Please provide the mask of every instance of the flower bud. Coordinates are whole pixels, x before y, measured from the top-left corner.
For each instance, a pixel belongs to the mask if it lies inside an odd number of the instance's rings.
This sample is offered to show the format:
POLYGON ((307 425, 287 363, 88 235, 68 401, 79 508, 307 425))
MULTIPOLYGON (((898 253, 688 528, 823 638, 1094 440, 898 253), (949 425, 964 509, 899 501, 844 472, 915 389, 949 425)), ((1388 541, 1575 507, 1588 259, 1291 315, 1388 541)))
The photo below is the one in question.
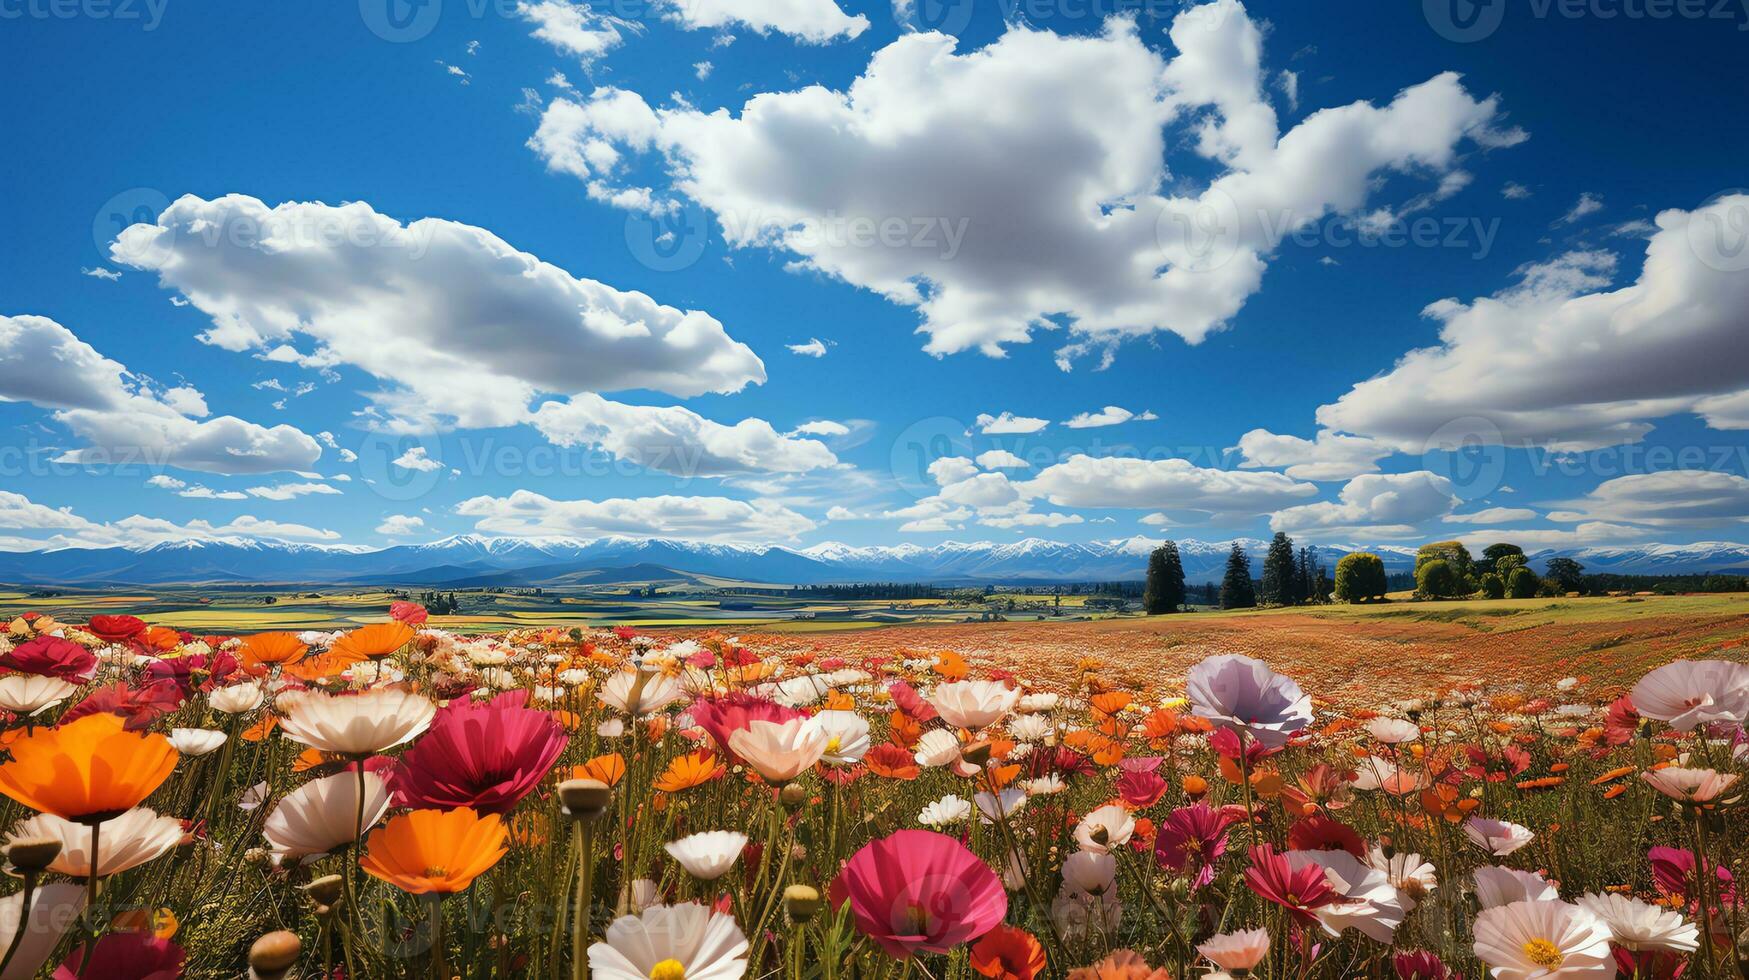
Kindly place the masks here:
POLYGON ((783 894, 786 911, 792 920, 798 924, 808 922, 822 907, 822 901, 819 892, 811 886, 800 884, 787 886, 783 894))
POLYGON ((343 889, 343 880, 340 875, 331 874, 313 880, 303 888, 312 901, 322 908, 331 908, 339 902, 343 889))
POLYGON ((788 783, 783 786, 779 793, 779 800, 786 809, 793 810, 798 809, 807 801, 808 793, 806 788, 796 783, 788 783))
POLYGON ((248 961, 254 976, 264 980, 280 980, 296 963, 301 952, 301 942, 295 933, 282 930, 265 934, 255 941, 249 950, 248 961))
POLYGON ((991 743, 985 739, 966 744, 961 751, 962 759, 968 764, 979 767, 986 765, 990 759, 992 747, 991 743))
POLYGON ((59 856, 63 846, 61 840, 50 837, 25 837, 16 839, 5 847, 4 852, 9 863, 21 872, 31 873, 43 871, 59 856))
POLYGON ((591 779, 572 779, 561 782, 558 786, 558 797, 567 814, 573 818, 593 821, 600 818, 611 803, 612 791, 604 782, 591 779))

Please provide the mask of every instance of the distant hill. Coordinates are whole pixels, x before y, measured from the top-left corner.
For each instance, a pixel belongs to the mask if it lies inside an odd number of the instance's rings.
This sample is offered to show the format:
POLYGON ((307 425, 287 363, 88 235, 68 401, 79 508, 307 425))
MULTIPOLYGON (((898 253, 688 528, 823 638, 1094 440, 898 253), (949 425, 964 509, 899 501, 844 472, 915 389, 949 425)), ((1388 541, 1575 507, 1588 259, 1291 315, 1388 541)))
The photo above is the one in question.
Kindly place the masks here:
MULTIPOLYGON (((167 543, 152 546, 0 553, 0 581, 24 585, 77 586, 248 583, 319 585, 400 584, 433 587, 535 586, 714 578, 800 585, 870 581, 953 583, 1035 583, 1134 580, 1142 578, 1147 554, 1160 541, 1141 536, 1085 544, 1032 539, 1006 543, 944 543, 936 545, 854 546, 828 542, 803 549, 616 537, 534 539, 460 535, 425 544, 393 546, 381 549, 229 539, 167 543)), ((1711 543, 1541 551, 1530 555, 1533 566, 1558 555, 1574 557, 1590 571, 1629 574, 1715 573, 1749 567, 1749 544, 1711 543)), ((1232 542, 1178 541, 1188 582, 1218 581, 1232 542)), ((1332 568, 1341 556, 1357 549, 1379 553, 1391 572, 1412 569, 1415 548, 1401 545, 1359 547, 1347 544, 1317 546, 1321 562, 1332 568)), ((1240 539, 1258 572, 1266 541, 1240 539)))

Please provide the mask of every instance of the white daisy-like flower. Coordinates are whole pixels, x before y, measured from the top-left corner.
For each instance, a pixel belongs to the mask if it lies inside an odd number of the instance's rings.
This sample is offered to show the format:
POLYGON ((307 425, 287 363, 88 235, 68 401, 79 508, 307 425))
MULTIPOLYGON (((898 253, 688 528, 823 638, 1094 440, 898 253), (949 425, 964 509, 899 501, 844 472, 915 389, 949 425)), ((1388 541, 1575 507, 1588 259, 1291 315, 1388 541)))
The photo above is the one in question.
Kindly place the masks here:
POLYGON ((1559 892, 1555 885, 1537 873, 1502 867, 1484 866, 1476 869, 1473 875, 1476 897, 1481 908, 1486 909, 1523 901, 1559 901, 1559 892))
POLYGON ((227 714, 240 714, 253 710, 263 702, 264 696, 260 685, 255 682, 245 682, 215 689, 208 694, 208 704, 215 711, 227 714))
POLYGON ((852 765, 860 761, 871 746, 868 722, 853 711, 841 710, 824 710, 813 716, 812 724, 826 734, 828 739, 822 759, 830 765, 852 765))
POLYGON ((1023 743, 1041 741, 1053 730, 1050 724, 1045 718, 1035 714, 1021 714, 1010 719, 1007 724, 1008 733, 1016 740, 1023 743))
POLYGON ((685 695, 677 679, 656 672, 625 670, 616 672, 603 683, 597 693, 598 698, 604 703, 627 715, 640 716, 657 712, 685 695))
POLYGON ((1406 720, 1383 717, 1370 719, 1366 726, 1370 735, 1377 741, 1386 744, 1400 744, 1415 740, 1421 734, 1419 726, 1406 720))
POLYGON ((931 693, 929 700, 946 723, 954 727, 970 731, 977 731, 996 723, 1012 711, 1021 696, 1021 692, 1002 683, 988 680, 971 680, 938 685, 931 693))
POLYGON ((182 822, 174 817, 160 815, 147 807, 136 807, 101 823, 98 829, 100 858, 94 862, 91 846, 92 828, 51 814, 39 814, 16 824, 8 834, 8 842, 22 838, 45 837, 59 839, 63 848, 50 866, 52 870, 77 878, 90 878, 95 863, 97 877, 103 878, 140 866, 169 852, 182 840, 182 822))
POLYGON ((918 765, 929 768, 941 767, 957 762, 960 757, 960 742, 953 732, 943 729, 931 729, 918 740, 914 757, 918 765))
POLYGON ((1438 887, 1436 868, 1416 853, 1397 853, 1387 857, 1381 848, 1375 845, 1369 851, 1367 863, 1372 867, 1384 873, 1397 892, 1405 912, 1411 912, 1438 887))
POLYGON ((228 738, 224 732, 210 729, 194 728, 176 728, 171 730, 168 739, 172 747, 184 756, 197 757, 206 755, 220 748, 228 738))
POLYGON ((1610 893, 1591 893, 1580 897, 1575 904, 1600 918, 1609 928, 1615 943, 1632 951, 1663 950, 1678 953, 1692 953, 1698 949, 1698 927, 1675 910, 1653 905, 1632 897, 1610 893))
POLYGON ((1507 855, 1529 844, 1534 838, 1534 833, 1527 828, 1516 823, 1479 817, 1470 817, 1464 824, 1465 836, 1474 844, 1496 857, 1507 855))
POLYGON ((1107 804, 1092 811, 1082 818, 1074 833, 1075 838, 1081 849, 1098 853, 1105 853, 1112 849, 1121 847, 1128 842, 1135 829, 1135 820, 1128 810, 1119 804, 1107 804))
POLYGON ((973 808, 971 802, 952 794, 948 794, 926 805, 918 815, 918 823, 924 826, 937 829, 962 823, 969 819, 973 808))
POLYGON ((1406 910, 1399 899, 1398 892, 1383 871, 1368 866, 1348 852, 1339 850, 1289 851, 1285 856, 1291 866, 1297 870, 1312 864, 1322 867, 1331 886, 1343 896, 1343 900, 1314 909, 1313 913, 1329 935, 1338 936, 1346 929, 1353 927, 1377 942, 1389 944, 1406 916, 1406 910))
MULTIPOLYGON (((276 858, 281 864, 320 857, 359 838, 359 775, 354 771, 345 771, 307 782, 282 798, 264 822, 262 832, 276 858)), ((366 772, 364 776, 363 830, 368 831, 383 817, 390 805, 390 792, 384 779, 376 773, 366 772)))
POLYGON ((1596 915, 1577 906, 1557 901, 1522 901, 1483 910, 1474 921, 1474 952, 1499 980, 1607 980, 1618 973, 1609 945, 1611 931, 1596 915))
POLYGON ((427 729, 435 716, 436 705, 427 698, 395 688, 378 688, 355 694, 331 695, 312 690, 287 692, 276 699, 275 706, 281 715, 280 729, 286 737, 316 749, 356 757, 372 755, 411 741, 427 729))
POLYGON ((22 715, 33 715, 59 704, 77 690, 77 686, 61 678, 41 675, 18 673, 10 673, 0 678, 0 709, 22 715))
POLYGON ((1079 851, 1064 861, 1062 872, 1065 887, 1079 895, 1100 895, 1113 887, 1116 871, 1116 859, 1111 854, 1088 851, 1079 851))
POLYGON ((748 941, 731 916, 692 902, 674 905, 651 905, 640 914, 621 917, 608 926, 603 940, 589 947, 588 958, 591 975, 596 980, 737 980, 746 973, 748 941))
POLYGON ((1023 781, 1020 785, 1029 796, 1038 796, 1051 795, 1062 792, 1067 788, 1061 777, 1053 773, 1047 775, 1023 781))
POLYGON ((749 838, 744 834, 728 831, 710 831, 693 834, 665 844, 664 848, 690 875, 701 880, 713 881, 721 877, 731 869, 747 844, 749 838))
POLYGON ((979 811, 982 822, 986 824, 994 824, 1000 820, 1016 813, 1025 805, 1027 798, 1024 792, 1014 787, 1008 787, 1001 790, 999 796, 988 791, 977 793, 974 798, 974 803, 979 811))

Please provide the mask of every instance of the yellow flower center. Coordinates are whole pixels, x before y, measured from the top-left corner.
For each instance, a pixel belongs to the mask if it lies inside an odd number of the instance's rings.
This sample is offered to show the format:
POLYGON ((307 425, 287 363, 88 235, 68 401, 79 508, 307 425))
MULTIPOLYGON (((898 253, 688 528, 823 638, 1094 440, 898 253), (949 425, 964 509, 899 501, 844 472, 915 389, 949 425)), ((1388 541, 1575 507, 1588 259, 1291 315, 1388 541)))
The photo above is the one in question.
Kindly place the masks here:
POLYGON ((686 973, 684 965, 676 959, 669 958, 656 963, 649 974, 650 980, 685 980, 686 973))
POLYGON ((927 910, 921 906, 913 904, 907 908, 905 918, 905 927, 907 935, 927 935, 929 931, 930 916, 927 910))
POLYGON ((841 743, 839 736, 831 736, 827 744, 825 751, 829 753, 835 753, 840 749, 841 743))
POLYGON ((1525 942, 1522 948, 1524 953, 1528 959, 1539 967, 1546 970, 1553 970, 1558 968, 1564 963, 1564 957, 1558 947, 1548 940, 1538 938, 1525 942))
POLYGON ((423 876, 430 879, 439 879, 448 877, 449 871, 445 866, 428 866, 425 870, 423 876))

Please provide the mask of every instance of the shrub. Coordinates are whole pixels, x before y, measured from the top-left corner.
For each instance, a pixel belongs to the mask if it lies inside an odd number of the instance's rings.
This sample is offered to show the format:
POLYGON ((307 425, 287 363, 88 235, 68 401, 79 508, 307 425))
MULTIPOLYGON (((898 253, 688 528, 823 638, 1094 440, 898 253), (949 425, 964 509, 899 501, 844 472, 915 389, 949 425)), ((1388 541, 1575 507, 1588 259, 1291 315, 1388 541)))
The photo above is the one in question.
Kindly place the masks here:
POLYGON ((1452 565, 1443 559, 1434 558, 1421 563, 1416 572, 1417 593, 1425 597, 1434 598, 1450 598, 1462 594, 1462 585, 1460 577, 1452 565))
POLYGON ((1521 566, 1513 570, 1507 582, 1507 592, 1513 598, 1531 598, 1536 596, 1542 587, 1542 580, 1527 567, 1521 566))
POLYGON ((1336 600, 1352 603, 1356 603, 1383 597, 1386 591, 1386 575, 1382 560, 1378 555, 1366 552, 1356 552, 1343 557, 1337 564, 1333 595, 1336 600))
POLYGON ((1481 591, 1486 599, 1502 599, 1506 593, 1506 587, 1505 582, 1499 574, 1487 573, 1482 576, 1480 582, 1481 591))

